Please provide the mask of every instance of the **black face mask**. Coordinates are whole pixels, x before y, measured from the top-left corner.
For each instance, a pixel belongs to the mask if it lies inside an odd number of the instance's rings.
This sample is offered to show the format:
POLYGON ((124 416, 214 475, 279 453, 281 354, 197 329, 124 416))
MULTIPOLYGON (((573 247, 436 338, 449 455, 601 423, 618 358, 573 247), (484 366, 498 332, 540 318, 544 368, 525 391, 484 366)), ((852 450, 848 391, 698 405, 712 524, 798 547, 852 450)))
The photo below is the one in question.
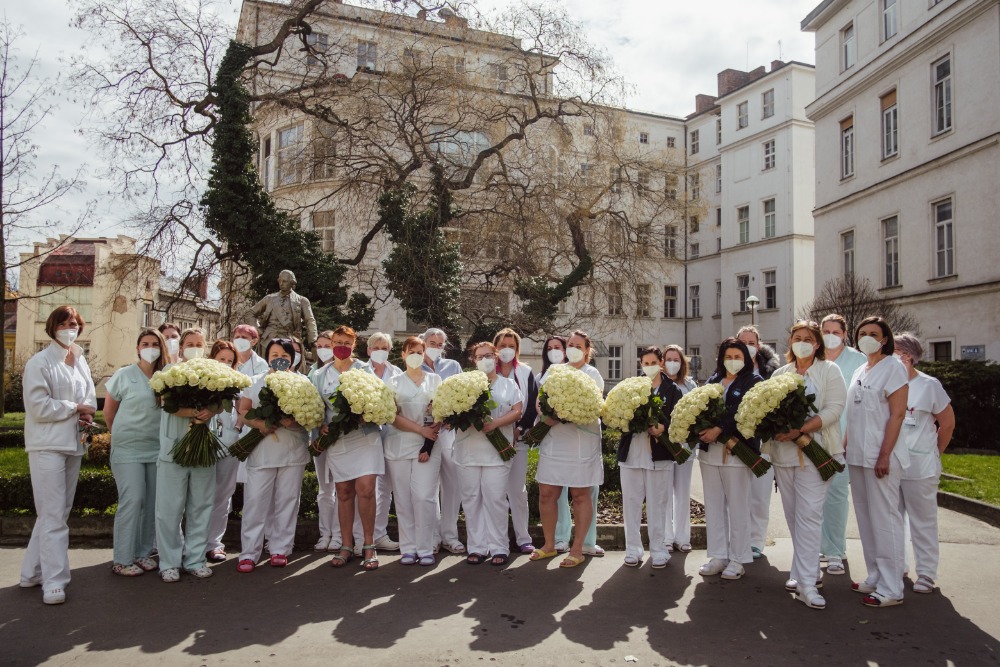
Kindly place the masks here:
POLYGON ((288 370, 291 366, 291 361, 287 359, 283 358, 275 358, 269 362, 269 367, 276 371, 284 371, 288 370))

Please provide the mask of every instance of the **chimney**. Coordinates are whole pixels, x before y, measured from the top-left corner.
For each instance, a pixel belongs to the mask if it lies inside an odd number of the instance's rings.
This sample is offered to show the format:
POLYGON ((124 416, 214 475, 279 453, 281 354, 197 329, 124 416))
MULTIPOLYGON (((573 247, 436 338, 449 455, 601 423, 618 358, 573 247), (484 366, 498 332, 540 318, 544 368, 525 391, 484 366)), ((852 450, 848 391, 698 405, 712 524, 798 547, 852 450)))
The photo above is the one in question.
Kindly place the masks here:
POLYGON ((773 72, 779 69, 785 65, 784 61, 778 60, 773 60, 771 63, 771 72, 773 72))
POLYGON ((698 94, 696 97, 696 109, 695 113, 699 114, 713 107, 717 98, 706 94, 698 94))
POLYGON ((746 84, 750 79, 748 73, 730 68, 718 73, 717 77, 718 97, 722 97, 736 89, 746 84))
POLYGON ((747 82, 753 81, 762 77, 766 74, 765 66, 760 66, 748 73, 747 82))

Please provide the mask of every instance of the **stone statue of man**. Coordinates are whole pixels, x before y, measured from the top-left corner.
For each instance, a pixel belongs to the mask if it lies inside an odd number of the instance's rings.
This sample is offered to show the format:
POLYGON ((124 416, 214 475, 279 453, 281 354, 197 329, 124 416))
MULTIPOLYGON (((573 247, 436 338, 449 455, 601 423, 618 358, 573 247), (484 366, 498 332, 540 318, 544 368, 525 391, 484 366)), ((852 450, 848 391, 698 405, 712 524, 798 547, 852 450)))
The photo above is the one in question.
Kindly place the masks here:
POLYGON ((261 335, 260 341, 262 346, 272 339, 281 337, 288 338, 294 337, 304 340, 307 348, 312 349, 317 337, 317 324, 312 311, 310 301, 293 290, 297 283, 294 273, 289 270, 282 270, 278 276, 279 291, 266 296, 253 306, 251 313, 257 320, 261 335))

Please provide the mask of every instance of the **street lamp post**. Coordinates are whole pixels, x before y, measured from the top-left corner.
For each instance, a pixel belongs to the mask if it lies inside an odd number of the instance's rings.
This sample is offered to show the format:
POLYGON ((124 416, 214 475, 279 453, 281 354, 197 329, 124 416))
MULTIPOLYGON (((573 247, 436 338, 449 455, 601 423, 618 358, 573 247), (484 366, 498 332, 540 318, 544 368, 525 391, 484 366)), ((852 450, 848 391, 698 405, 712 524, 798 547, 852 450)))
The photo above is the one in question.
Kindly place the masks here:
POLYGON ((755 308, 759 305, 760 301, 759 298, 753 295, 749 295, 746 300, 746 305, 750 308, 751 316, 751 325, 754 326, 755 324, 755 308))

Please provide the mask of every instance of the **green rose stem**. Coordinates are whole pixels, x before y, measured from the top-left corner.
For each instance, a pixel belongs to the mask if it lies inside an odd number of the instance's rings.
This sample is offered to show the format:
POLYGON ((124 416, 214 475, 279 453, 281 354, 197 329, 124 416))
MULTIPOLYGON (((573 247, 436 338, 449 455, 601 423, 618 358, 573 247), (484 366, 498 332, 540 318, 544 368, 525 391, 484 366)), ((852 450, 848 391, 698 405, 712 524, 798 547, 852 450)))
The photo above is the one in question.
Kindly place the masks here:
POLYGON ((804 454, 816 467, 823 481, 827 481, 837 473, 844 471, 844 465, 837 461, 811 437, 806 434, 802 434, 794 440, 795 444, 799 446, 801 454, 804 454))
POLYGON ((506 462, 512 459, 516 454, 516 450, 507 439, 502 432, 497 429, 485 434, 489 441, 498 453, 502 461, 506 462))
POLYGON ((265 435, 256 429, 252 429, 249 433, 242 437, 229 447, 229 454, 241 461, 246 461, 254 450, 263 440, 265 435))
POLYGON ((771 468, 771 464, 764 459, 751 448, 737 438, 733 437, 728 440, 724 445, 726 454, 731 453, 748 467, 758 479, 761 477, 771 468))
POLYGON ((175 444, 170 453, 173 462, 183 467, 197 468, 214 466, 217 461, 225 456, 226 449, 211 431, 206 423, 196 423, 192 419, 188 432, 175 444))
POLYGON ((656 441, 665 446, 670 455, 677 464, 683 464, 691 457, 691 452, 687 449, 671 441, 670 441, 665 432, 656 437, 656 441))

